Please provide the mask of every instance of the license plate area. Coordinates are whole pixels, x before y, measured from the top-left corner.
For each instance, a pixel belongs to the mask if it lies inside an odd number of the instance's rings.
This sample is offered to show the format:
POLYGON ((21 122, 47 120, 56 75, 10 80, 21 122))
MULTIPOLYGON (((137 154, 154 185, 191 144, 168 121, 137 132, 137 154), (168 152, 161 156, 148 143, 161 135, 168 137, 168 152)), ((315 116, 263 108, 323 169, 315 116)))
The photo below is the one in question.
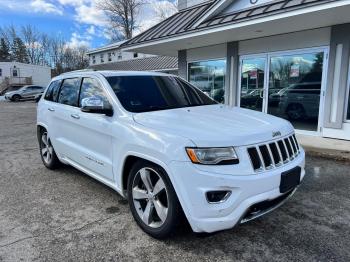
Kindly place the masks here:
POLYGON ((298 166, 288 171, 282 173, 281 176, 280 189, 280 193, 285 193, 293 189, 299 185, 300 183, 301 171, 301 167, 298 166))

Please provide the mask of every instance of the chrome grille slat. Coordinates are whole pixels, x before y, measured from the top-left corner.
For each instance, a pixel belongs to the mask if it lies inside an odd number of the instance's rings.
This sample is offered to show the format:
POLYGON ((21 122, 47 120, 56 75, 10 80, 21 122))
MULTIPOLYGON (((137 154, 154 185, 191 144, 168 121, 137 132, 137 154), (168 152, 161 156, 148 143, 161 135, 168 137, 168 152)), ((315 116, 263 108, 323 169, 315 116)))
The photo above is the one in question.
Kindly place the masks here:
POLYGON ((288 150, 287 145, 284 138, 283 140, 282 138, 282 142, 283 144, 285 149, 288 156, 288 162, 292 160, 292 157, 289 151, 288 150))
POLYGON ((270 144, 266 144, 267 146, 267 148, 269 152, 270 157, 273 167, 277 166, 276 165, 275 160, 272 153, 270 146, 270 144))
POLYGON ((252 165, 255 172, 260 172, 273 169, 283 165, 291 161, 297 157, 300 153, 300 149, 298 143, 294 134, 275 141, 268 142, 252 146, 247 149, 248 154, 252 165))
POLYGON ((256 149, 258 153, 260 160, 262 168, 262 169, 266 169, 264 161, 259 147, 257 145, 256 149))
POLYGON ((300 153, 299 152, 299 149, 296 141, 294 135, 290 137, 293 142, 294 145, 296 150, 296 154, 300 153))
POLYGON ((292 149, 293 153, 293 158, 295 158, 296 154, 297 154, 295 146, 293 142, 292 141, 292 137, 289 137, 288 139, 292 149))

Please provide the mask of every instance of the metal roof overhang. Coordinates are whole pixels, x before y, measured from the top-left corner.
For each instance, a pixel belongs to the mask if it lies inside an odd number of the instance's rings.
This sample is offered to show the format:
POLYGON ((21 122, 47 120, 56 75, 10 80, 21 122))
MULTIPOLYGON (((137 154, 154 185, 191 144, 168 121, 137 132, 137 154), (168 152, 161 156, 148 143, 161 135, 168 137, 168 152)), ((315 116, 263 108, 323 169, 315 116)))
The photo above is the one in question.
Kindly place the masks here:
POLYGON ((123 46, 124 51, 132 51, 160 55, 177 56, 178 50, 188 49, 235 41, 245 40, 269 36, 312 29, 326 27, 337 24, 350 23, 350 0, 340 0, 321 5, 313 6, 297 10, 267 16, 249 20, 233 24, 220 25, 214 27, 199 29, 190 32, 186 32, 169 37, 165 37, 142 43, 123 46))

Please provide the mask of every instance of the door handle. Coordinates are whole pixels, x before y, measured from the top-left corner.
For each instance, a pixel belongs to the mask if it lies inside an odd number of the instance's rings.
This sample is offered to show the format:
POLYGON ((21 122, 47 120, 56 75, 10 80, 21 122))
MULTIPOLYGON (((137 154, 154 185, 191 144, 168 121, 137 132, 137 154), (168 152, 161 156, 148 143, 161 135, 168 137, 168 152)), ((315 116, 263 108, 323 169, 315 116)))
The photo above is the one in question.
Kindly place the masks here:
POLYGON ((71 117, 75 119, 80 119, 80 116, 77 114, 71 114, 71 117))
POLYGON ((54 112, 56 110, 53 108, 48 108, 48 111, 54 112))
POLYGON ((264 96, 264 90, 260 90, 259 93, 260 98, 262 98, 263 100, 264 96))

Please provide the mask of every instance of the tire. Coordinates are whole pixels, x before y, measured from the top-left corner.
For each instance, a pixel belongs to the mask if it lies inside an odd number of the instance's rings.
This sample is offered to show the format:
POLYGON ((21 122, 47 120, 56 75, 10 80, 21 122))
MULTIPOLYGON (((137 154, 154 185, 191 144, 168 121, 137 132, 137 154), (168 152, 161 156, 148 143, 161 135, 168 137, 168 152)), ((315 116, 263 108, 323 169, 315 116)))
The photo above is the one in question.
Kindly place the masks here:
POLYGON ((11 99, 11 100, 15 102, 19 102, 21 98, 21 96, 19 95, 13 95, 11 99))
POLYGON ((46 130, 42 129, 40 132, 39 141, 40 154, 43 164, 49 169, 53 170, 58 168, 61 164, 61 163, 58 158, 53 147, 49 138, 46 130))
POLYGON ((129 205, 133 216, 137 223, 146 233, 155 238, 160 239, 168 237, 174 234, 183 217, 183 212, 174 189, 167 174, 164 169, 150 162, 141 160, 135 163, 131 169, 128 178, 128 186, 127 188, 129 205), (149 183, 147 186, 143 181, 149 183))
POLYGON ((306 115, 305 110, 303 106, 299 104, 290 104, 287 108, 286 113, 287 115, 290 120, 301 120, 306 118, 306 115))

